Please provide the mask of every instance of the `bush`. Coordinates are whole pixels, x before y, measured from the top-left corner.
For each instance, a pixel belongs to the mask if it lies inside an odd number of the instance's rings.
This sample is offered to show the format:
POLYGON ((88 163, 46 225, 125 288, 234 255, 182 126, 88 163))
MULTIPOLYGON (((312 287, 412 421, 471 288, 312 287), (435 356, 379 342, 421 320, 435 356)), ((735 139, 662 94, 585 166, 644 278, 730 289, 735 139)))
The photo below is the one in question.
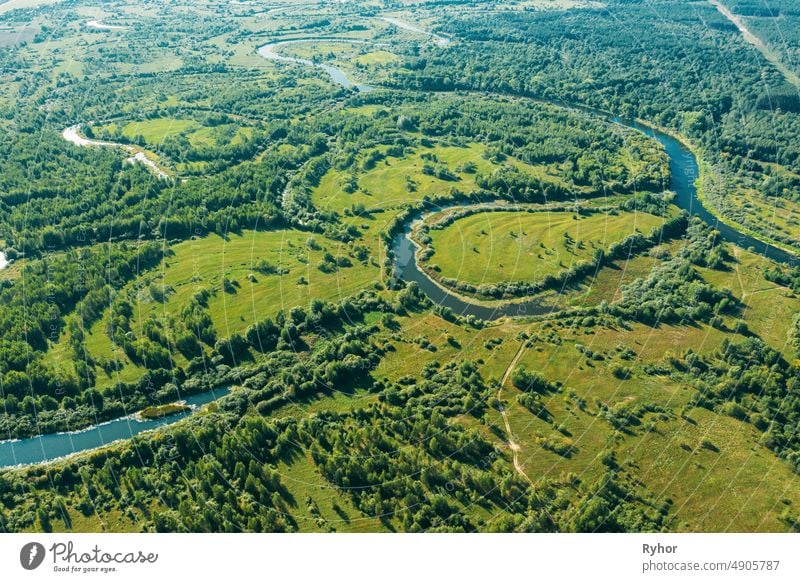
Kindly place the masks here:
POLYGON ((743 421, 747 420, 747 414, 744 408, 735 402, 729 401, 722 405, 721 410, 722 413, 737 419, 743 421))
POLYGON ((535 371, 529 371, 522 367, 518 367, 511 375, 512 384, 518 389, 529 392, 543 392, 551 388, 551 384, 543 374, 535 371))
POLYGON ((620 364, 614 364, 611 368, 612 374, 617 378, 621 380, 628 380, 631 376, 631 371, 628 367, 619 365, 620 364))

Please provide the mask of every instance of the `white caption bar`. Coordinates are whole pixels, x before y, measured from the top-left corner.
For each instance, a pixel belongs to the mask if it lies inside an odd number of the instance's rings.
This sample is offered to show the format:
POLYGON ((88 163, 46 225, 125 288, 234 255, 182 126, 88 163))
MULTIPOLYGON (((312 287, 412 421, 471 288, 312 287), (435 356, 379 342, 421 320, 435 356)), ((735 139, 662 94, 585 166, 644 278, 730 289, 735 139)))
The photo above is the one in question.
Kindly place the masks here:
POLYGON ((393 581, 452 580, 467 581, 612 579, 616 581, 635 580, 800 580, 800 537, 789 534, 645 534, 625 535, 603 534, 471 534, 458 535, 320 534, 160 534, 152 535, 130 534, 0 534, 0 570, 3 580, 106 580, 121 581, 164 580, 179 576, 186 580, 250 580, 257 574, 259 580, 323 580, 327 582, 369 580, 393 581))

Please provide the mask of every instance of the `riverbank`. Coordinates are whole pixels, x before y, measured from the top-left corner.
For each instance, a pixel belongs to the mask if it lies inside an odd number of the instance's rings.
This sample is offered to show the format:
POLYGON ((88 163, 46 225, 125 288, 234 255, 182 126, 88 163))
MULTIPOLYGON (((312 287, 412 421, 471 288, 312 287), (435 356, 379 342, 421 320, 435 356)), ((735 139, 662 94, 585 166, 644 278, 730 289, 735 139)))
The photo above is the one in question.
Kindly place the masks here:
POLYGON ((636 122, 650 129, 667 135, 685 147, 698 160, 698 177, 695 184, 697 192, 696 197, 716 220, 732 229, 748 235, 765 245, 775 247, 795 257, 797 262, 800 262, 800 251, 797 249, 768 237, 734 221, 724 215, 709 198, 703 187, 710 171, 710 164, 706 162, 703 149, 685 136, 676 132, 643 119, 637 118, 636 122))
POLYGON ((77 454, 99 449, 120 441, 129 439, 144 432, 161 428, 179 421, 200 411, 207 405, 213 403, 230 393, 231 387, 210 390, 189 396, 182 401, 159 406, 146 408, 141 411, 103 422, 75 431, 45 434, 28 438, 0 441, 0 469, 46 463, 77 454), (143 414, 149 410, 153 412, 171 411, 171 414, 143 414))
POLYGON ((347 89, 354 89, 360 92, 367 92, 373 90, 373 86, 356 82, 350 79, 345 71, 338 67, 325 63, 321 63, 302 58, 283 55, 278 52, 278 48, 295 44, 323 42, 362 45, 375 45, 381 44, 358 39, 313 37, 308 38, 295 38, 266 44, 259 47, 256 52, 264 59, 279 62, 291 63, 315 68, 325 71, 334 82, 347 89))
POLYGON ((120 143, 96 140, 87 138, 79 133, 82 124, 76 124, 67 128, 62 131, 62 137, 67 141, 79 147, 117 147, 122 149, 132 155, 125 159, 126 163, 132 164, 139 163, 143 165, 156 175, 159 179, 170 180, 172 176, 150 159, 142 149, 132 145, 120 143))
POLYGON ((449 45, 453 40, 448 37, 442 36, 424 29, 395 17, 387 16, 382 16, 378 18, 401 29, 431 37, 438 46, 445 47, 449 45))

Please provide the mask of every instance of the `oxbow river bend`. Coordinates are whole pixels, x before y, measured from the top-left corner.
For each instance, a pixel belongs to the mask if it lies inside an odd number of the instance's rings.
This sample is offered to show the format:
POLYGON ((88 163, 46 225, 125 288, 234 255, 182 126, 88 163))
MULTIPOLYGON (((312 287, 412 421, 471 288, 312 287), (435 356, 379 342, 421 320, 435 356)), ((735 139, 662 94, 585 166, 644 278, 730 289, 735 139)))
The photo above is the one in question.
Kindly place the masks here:
MULTIPOLYGON (((698 216, 719 231, 723 239, 744 248, 754 248, 756 252, 777 262, 794 265, 800 263, 799 257, 780 248, 759 240, 724 223, 705 207, 699 198, 695 183, 699 176, 699 163, 692 151, 677 139, 659 130, 636 121, 612 117, 603 112, 562 103, 551 103, 557 106, 573 108, 641 132, 657 140, 664 148, 669 158, 670 174, 669 190, 676 193, 675 204, 692 215, 698 216)), ((487 320, 494 320, 502 317, 546 314, 559 308, 543 304, 539 299, 520 302, 508 302, 490 306, 469 302, 443 289, 422 271, 416 263, 416 246, 410 238, 413 223, 423 217, 419 213, 410 217, 404 228, 393 240, 394 266, 395 275, 404 281, 417 283, 422 291, 436 304, 445 306, 462 315, 470 315, 487 320)), ((362 90, 373 89, 373 85, 360 85, 350 80, 342 69, 308 60, 282 56, 278 52, 280 46, 289 42, 329 42, 336 39, 320 38, 308 38, 265 45, 258 50, 259 54, 267 59, 287 62, 320 68, 328 73, 333 81, 347 88, 362 90)), ((426 32, 416 27, 411 27, 417 32, 426 32)))
MULTIPOLYGON (((658 130, 635 121, 627 121, 617 118, 610 118, 599 112, 586 111, 587 113, 605 117, 611 122, 620 124, 644 133, 660 142, 669 156, 670 176, 669 190, 676 193, 675 204, 689 213, 699 217, 719 231, 723 239, 744 248, 754 248, 758 253, 775 261, 787 264, 799 264, 800 258, 776 246, 765 243, 718 220, 699 200, 695 183, 699 175, 698 161, 692 152, 678 140, 658 130)), ((445 306, 462 315, 471 315, 486 320, 494 320, 505 317, 540 315, 556 311, 560 308, 544 304, 538 299, 520 302, 510 302, 489 306, 469 302, 443 289, 418 267, 415 256, 417 248, 410 236, 414 222, 421 219, 422 215, 418 213, 410 218, 404 229, 394 238, 392 246, 395 258, 395 275, 407 282, 416 282, 424 293, 436 304, 445 306)))
POLYGON ((339 67, 302 58, 287 56, 280 53, 280 49, 295 44, 305 44, 319 42, 349 44, 376 44, 371 42, 355 39, 331 38, 306 38, 281 41, 264 45, 258 49, 258 54, 265 59, 281 62, 286 62, 320 69, 329 75, 334 82, 346 88, 353 88, 359 91, 364 92, 371 90, 372 86, 351 81, 345 72, 339 67))
MULTIPOLYGON (((137 434, 176 422, 190 415, 199 407, 227 394, 230 389, 219 389, 187 397, 186 403, 193 406, 194 410, 152 420, 140 420, 130 415, 75 432, 50 434, 19 440, 0 442, 0 467, 35 464, 102 447, 115 441, 131 438, 137 434)), ((604 113, 582 108, 577 109, 639 131, 659 141, 669 157, 670 175, 669 189, 676 194, 675 202, 677 206, 702 219, 719 231, 723 239, 744 248, 753 248, 760 254, 780 263, 800 265, 800 258, 782 249, 759 240, 720 221, 706 208, 698 197, 695 182, 699 175, 698 160, 688 148, 672 136, 638 122, 610 117, 604 113)), ((559 308, 542 304, 540 300, 502 303, 491 306, 471 303, 443 289, 423 272, 416 263, 416 247, 410 237, 413 223, 423 217, 418 213, 409 218, 404 229, 393 239, 394 267, 396 276, 407 282, 416 282, 424 293, 436 304, 445 306, 462 315, 471 315, 486 320, 493 320, 505 317, 546 314, 559 308)), ((280 48, 289 44, 316 42, 341 42, 364 45, 367 41, 331 38, 309 38, 271 43, 258 48, 258 54, 268 60, 291 63, 320 69, 327 73, 333 81, 344 87, 361 91, 372 90, 374 86, 353 82, 341 68, 305 59, 280 55, 280 48)), ((437 36, 437 44, 446 44, 450 40, 437 36)), ((0 254, 0 269, 5 257, 0 254)), ((567 104, 554 103, 554 105, 571 107, 567 104)), ((107 143, 101 145, 120 145, 107 143)))

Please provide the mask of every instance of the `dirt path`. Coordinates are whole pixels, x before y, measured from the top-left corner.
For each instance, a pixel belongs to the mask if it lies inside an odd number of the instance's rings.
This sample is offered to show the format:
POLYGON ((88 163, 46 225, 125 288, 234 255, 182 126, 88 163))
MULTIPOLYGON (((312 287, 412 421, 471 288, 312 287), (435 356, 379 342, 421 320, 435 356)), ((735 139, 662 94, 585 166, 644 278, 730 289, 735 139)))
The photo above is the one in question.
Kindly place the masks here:
POLYGON ((740 252, 738 248, 734 244, 733 248, 733 252, 735 269, 740 287, 741 291, 741 296, 742 302, 747 295, 739 267, 739 258, 740 252))
MULTIPOLYGON (((508 440, 508 445, 512 452, 513 460, 513 465, 516 471, 532 486, 534 485, 532 481, 525 472, 519 460, 519 455, 521 448, 519 444, 514 441, 512 429, 505 408, 501 404, 500 412, 503 420, 508 440)), ((519 360, 524 352, 525 347, 525 343, 523 342, 505 372, 500 384, 497 394, 497 399, 502 402, 501 395, 502 397, 503 388, 510 377, 519 360)))
POLYGON ((768 61, 776 67, 782 74, 788 82, 796 87, 800 88, 800 77, 786 67, 775 53, 757 36, 750 31, 740 17, 734 14, 724 5, 718 0, 707 0, 738 29, 746 41, 755 47, 764 57, 768 61))
POLYGON ((735 245, 732 245, 735 269, 741 290, 741 296, 740 300, 745 304, 745 309, 749 309, 749 304, 744 300, 757 294, 775 291, 781 291, 787 293, 791 293, 791 288, 776 284, 772 284, 768 287, 760 288, 749 291, 746 290, 739 264, 739 258, 741 254, 741 249, 735 245))

